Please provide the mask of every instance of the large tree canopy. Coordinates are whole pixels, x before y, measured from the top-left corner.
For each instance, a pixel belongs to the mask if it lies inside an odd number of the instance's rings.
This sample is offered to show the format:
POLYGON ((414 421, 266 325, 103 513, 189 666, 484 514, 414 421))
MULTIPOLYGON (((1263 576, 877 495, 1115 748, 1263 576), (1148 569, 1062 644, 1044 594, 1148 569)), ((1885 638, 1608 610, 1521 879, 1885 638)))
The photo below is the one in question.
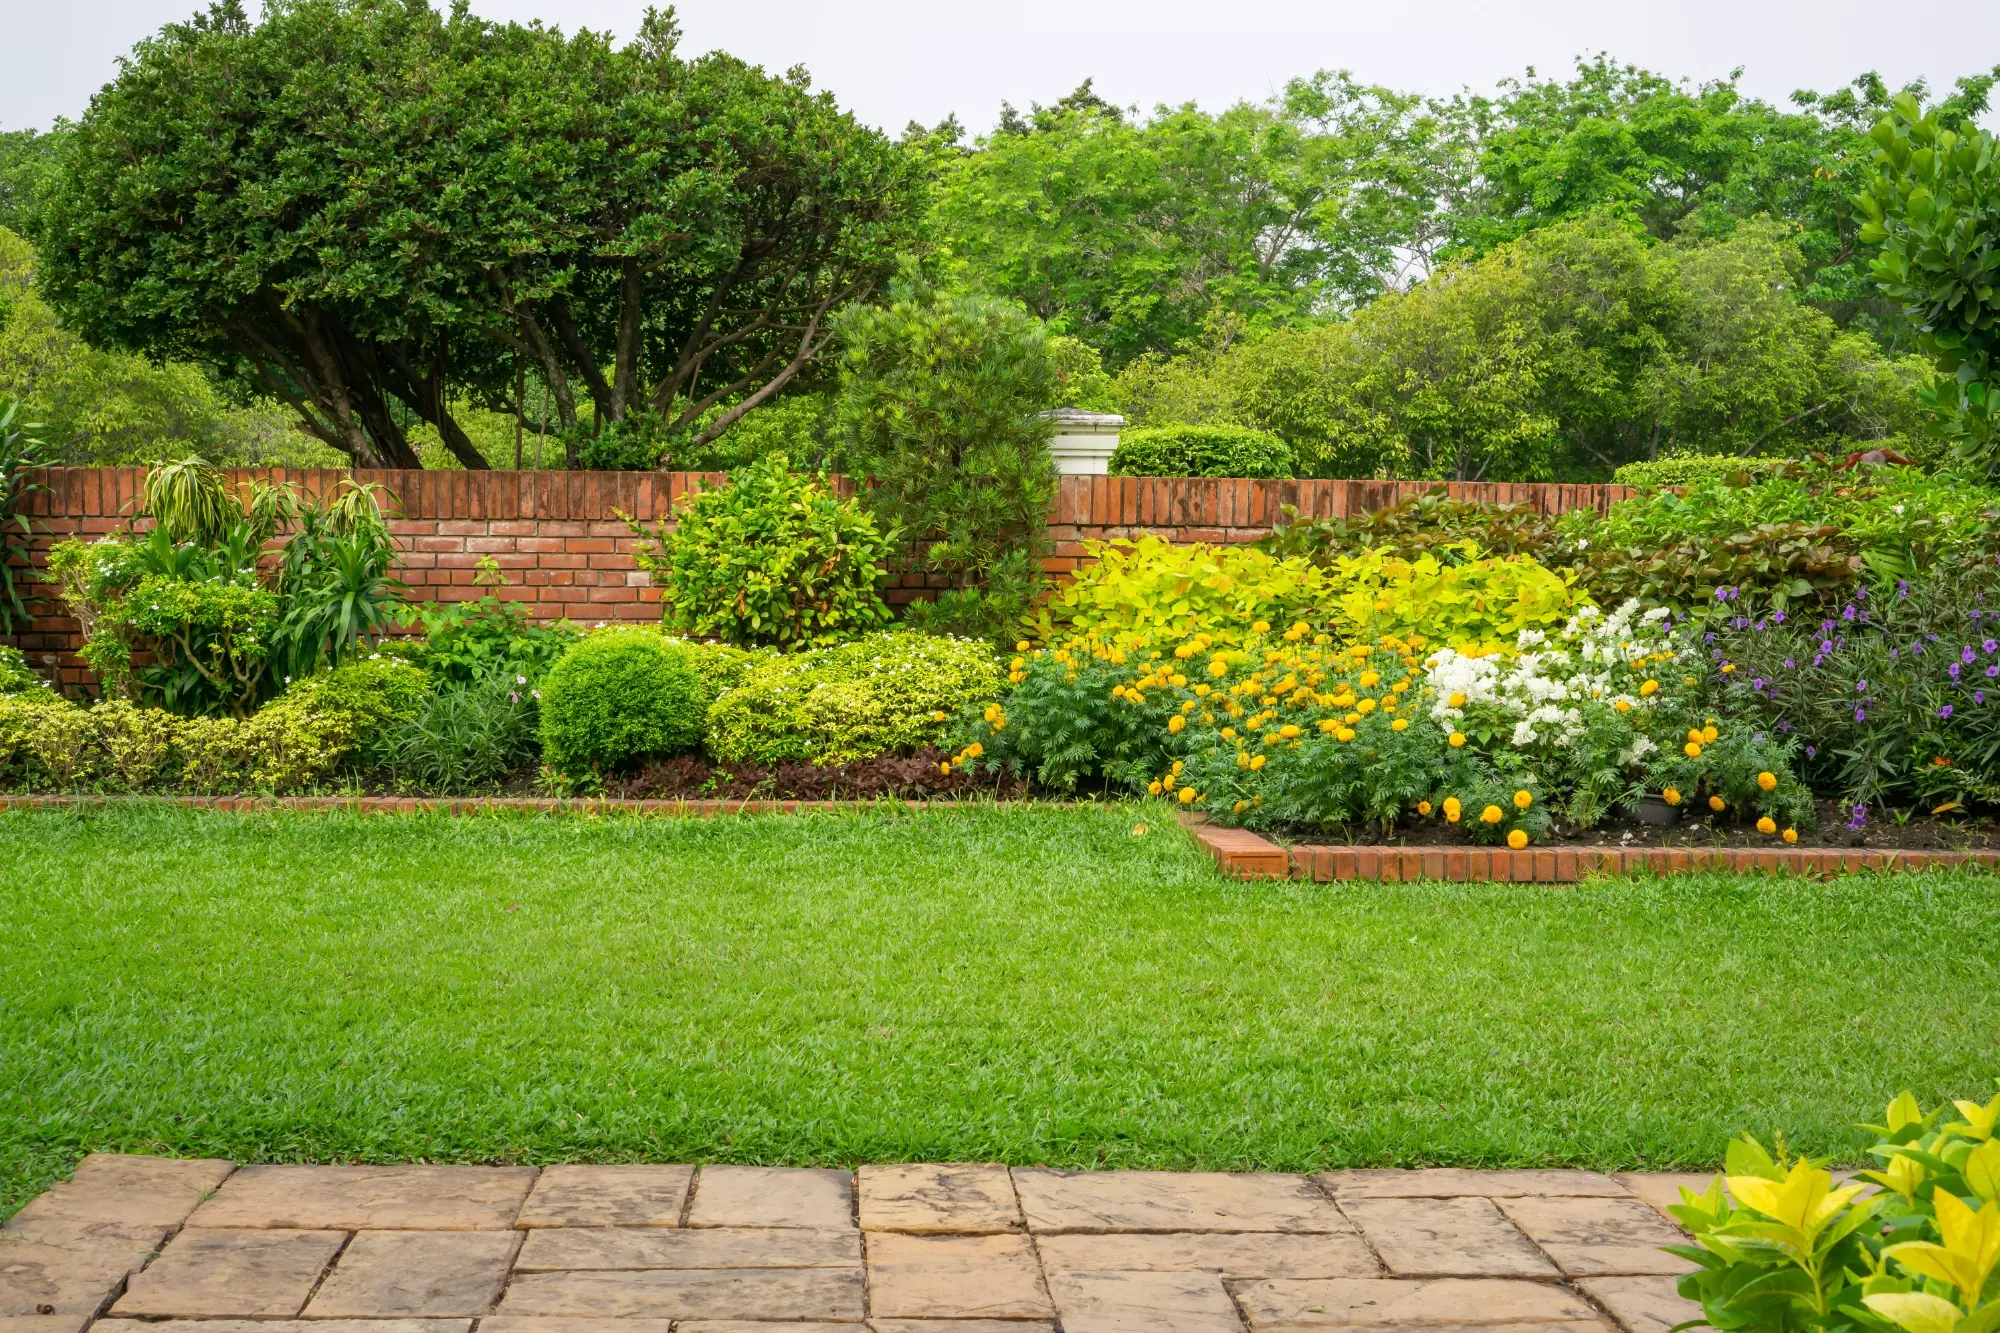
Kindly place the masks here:
MULTIPOLYGON (((911 156, 853 121, 796 72, 777 79, 720 54, 683 61, 670 15, 649 14, 640 40, 619 49, 603 38, 436 13, 422 0, 274 0, 255 26, 231 0, 142 44, 68 137, 58 178, 39 208, 44 291, 67 322, 93 342, 203 363, 292 405, 307 430, 365 465, 417 466, 406 426, 424 419, 465 467, 485 466, 449 406, 469 396, 500 406, 527 366, 552 389, 560 425, 577 425, 575 384, 586 386, 598 427, 646 412, 670 429, 731 398, 740 410, 781 387, 825 345, 829 311, 874 290, 917 220, 922 181, 911 156)), ((702 431, 710 439, 737 419, 724 412, 702 431)))

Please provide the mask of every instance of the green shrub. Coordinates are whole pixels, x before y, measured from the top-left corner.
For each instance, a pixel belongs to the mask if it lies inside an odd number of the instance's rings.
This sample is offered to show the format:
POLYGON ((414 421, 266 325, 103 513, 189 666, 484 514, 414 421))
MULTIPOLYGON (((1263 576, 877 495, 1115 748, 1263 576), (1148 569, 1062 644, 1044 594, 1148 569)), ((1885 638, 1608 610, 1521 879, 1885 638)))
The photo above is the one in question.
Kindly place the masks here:
POLYGON ((703 732, 703 686, 685 646, 647 631, 611 630, 587 636, 571 646, 553 666, 541 686, 540 731, 544 760, 558 777, 573 782, 589 782, 608 772, 627 768, 645 757, 683 752, 700 745, 703 732))
POLYGON ((779 658, 754 668, 710 709, 708 746, 721 763, 844 762, 936 744, 944 738, 948 719, 969 703, 982 703, 998 696, 1004 673, 990 646, 982 642, 903 632, 884 632, 849 643, 779 658))
POLYGON ((890 545, 857 501, 839 499, 824 478, 793 473, 784 454, 772 454, 733 474, 725 487, 700 493, 682 508, 675 532, 660 531, 658 549, 642 545, 638 562, 664 587, 670 623, 687 633, 741 645, 813 646, 851 637, 887 623, 890 615, 877 589, 890 545))
POLYGON ((1545 563, 1556 563, 1560 542, 1555 521, 1524 504, 1492 504, 1452 498, 1446 488, 1441 486, 1409 496, 1391 507, 1352 516, 1300 522, 1294 509, 1286 507, 1287 523, 1258 543, 1261 548, 1280 557, 1304 556, 1324 566, 1338 557, 1373 550, 1411 560, 1428 553, 1451 560, 1450 545, 1469 540, 1486 556, 1530 555, 1545 563))
POLYGON ((1288 478, 1294 476, 1295 460, 1290 446, 1276 436, 1250 428, 1221 425, 1172 425, 1134 429, 1123 433, 1109 463, 1110 474, 1124 476, 1253 478, 1288 478))
POLYGON ((506 677, 490 672, 470 681, 453 683, 424 697, 410 714, 373 733, 361 749, 366 766, 386 772, 401 786, 427 792, 459 794, 491 788, 532 762, 537 753, 538 710, 530 691, 506 677))
POLYGON ((1203 632, 1222 639, 1247 631, 1258 619, 1285 626, 1299 619, 1318 620, 1328 607, 1331 590, 1325 573, 1303 558, 1278 558, 1254 546, 1174 544, 1149 534, 1134 540, 1084 544, 1093 561, 1039 610, 1038 636, 1051 643, 1066 633, 1093 634, 1106 639, 1122 634, 1179 639, 1203 632))
POLYGON ((1878 1140, 1864 1155, 1877 1166, 1838 1186, 1830 1172, 1812 1161, 1788 1156, 1781 1138, 1775 1156, 1748 1134, 1728 1145, 1725 1169, 1700 1196, 1683 1187, 1681 1204, 1669 1207, 1696 1243, 1664 1247, 1700 1266, 1677 1281, 1680 1295, 1700 1303, 1705 1324, 1742 1333, 1795 1333, 1799 1330, 1845 1328, 1882 1333, 1977 1333, 2000 1326, 2000 1296, 1992 1291, 2000 1233, 2000 1097, 1985 1104, 1963 1099, 1925 1114, 1907 1090, 1888 1105, 1884 1124, 1865 1126, 1878 1140))
POLYGON ((25 694, 37 694, 51 691, 48 682, 28 666, 25 657, 19 649, 0 645, 0 697, 25 694))
POLYGON ((521 604, 489 595, 472 602, 418 605, 417 610, 426 631, 414 658, 439 680, 463 683, 491 676, 509 681, 522 676, 530 687, 539 682, 563 651, 582 634, 567 619, 544 625, 530 619, 521 604))
POLYGON ((283 794, 313 789, 329 781, 354 757, 362 738, 411 715, 429 691, 428 677, 408 663, 380 660, 353 664, 308 677, 250 717, 184 717, 117 699, 87 709, 50 693, 0 697, 0 780, 17 789, 164 790, 220 794, 255 791, 283 794))
POLYGON ((1574 586, 1574 574, 1553 572, 1529 556, 1483 557, 1471 541, 1409 560, 1368 550, 1351 557, 1336 557, 1325 576, 1345 633, 1371 640, 1392 634, 1420 645, 1437 644, 1489 654, 1512 652, 1521 631, 1559 628, 1584 601, 1574 586))
POLYGON ((1655 488, 1680 487, 1724 479, 1740 472, 1747 478, 1754 478, 1769 471, 1774 465, 1770 460, 1741 458, 1731 455, 1687 455, 1625 464, 1614 471, 1612 478, 1614 484, 1655 488))

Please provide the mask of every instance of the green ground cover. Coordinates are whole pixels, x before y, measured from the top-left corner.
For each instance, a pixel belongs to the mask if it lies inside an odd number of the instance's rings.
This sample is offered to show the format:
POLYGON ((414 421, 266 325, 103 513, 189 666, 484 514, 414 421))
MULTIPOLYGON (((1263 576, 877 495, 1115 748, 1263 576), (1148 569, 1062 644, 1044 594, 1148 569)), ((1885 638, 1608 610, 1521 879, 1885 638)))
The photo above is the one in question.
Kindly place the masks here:
POLYGON ((1922 1099, 1991 1093, 2000 880, 1945 872, 1809 883, 1721 876, 1609 879, 1578 886, 1241 884, 1223 880, 1158 807, 991 809, 684 820, 223 815, 140 805, 98 813, 0 814, 0 1214, 41 1188, 81 1150, 117 1149, 274 1160, 730 1160, 811 1164, 918 1158, 1080 1165, 1259 1168, 1418 1163, 1708 1166, 1734 1131, 1783 1129, 1798 1148, 1851 1155, 1866 1141, 1850 1129, 1906 1085, 1922 1099))

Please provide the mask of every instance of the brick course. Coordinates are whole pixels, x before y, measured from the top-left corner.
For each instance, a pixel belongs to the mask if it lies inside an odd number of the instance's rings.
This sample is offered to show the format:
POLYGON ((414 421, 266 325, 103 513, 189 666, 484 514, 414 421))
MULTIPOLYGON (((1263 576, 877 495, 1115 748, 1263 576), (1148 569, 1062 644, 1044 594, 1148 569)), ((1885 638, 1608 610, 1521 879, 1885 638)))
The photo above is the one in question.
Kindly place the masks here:
MULTIPOLYGON (((620 513, 653 527, 695 490, 722 482, 720 473, 626 473, 413 471, 321 469, 232 469, 232 478, 291 484, 307 495, 329 494, 345 479, 378 485, 396 502, 391 527, 405 548, 399 571, 414 601, 471 601, 485 593, 472 582, 481 557, 492 556, 510 580, 496 595, 521 602, 539 619, 569 618, 586 623, 657 619, 659 592, 637 568, 637 542, 620 513)), ((1051 573, 1071 574, 1088 560, 1083 543, 1152 533, 1174 541, 1251 542, 1269 533, 1289 507, 1308 519, 1379 511, 1436 482, 1096 477, 1063 478, 1049 519, 1051 573)), ((47 489, 30 496, 24 510, 35 527, 33 564, 39 568, 51 543, 71 536, 93 537, 125 528, 143 491, 145 468, 49 468, 37 478, 47 489)), ((1624 486, 1452 482, 1447 489, 1458 498, 1525 504, 1550 515, 1580 508, 1605 509, 1635 492, 1624 486)), ((12 641, 40 665, 55 665, 66 684, 81 684, 88 675, 73 656, 80 643, 77 623, 52 601, 43 601, 40 616, 12 641)), ((929 596, 938 580, 912 572, 892 576, 883 594, 893 606, 929 596)), ((844 494, 855 490, 850 480, 835 479, 844 494)))

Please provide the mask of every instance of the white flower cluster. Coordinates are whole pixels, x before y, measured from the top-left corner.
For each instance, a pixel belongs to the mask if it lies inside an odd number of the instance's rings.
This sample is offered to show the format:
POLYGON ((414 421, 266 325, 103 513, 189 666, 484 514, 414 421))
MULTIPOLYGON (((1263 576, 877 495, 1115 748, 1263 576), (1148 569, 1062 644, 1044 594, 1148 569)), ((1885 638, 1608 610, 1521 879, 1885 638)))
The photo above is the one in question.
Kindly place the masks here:
MULTIPOLYGON (((1670 660, 1675 651, 1662 624, 1668 613, 1664 608, 1642 613, 1634 599, 1608 615, 1595 606, 1582 607, 1554 638, 1540 630, 1521 630, 1513 657, 1468 657, 1448 648, 1438 653, 1427 667, 1427 682, 1433 692, 1432 718, 1448 731, 1460 731, 1469 710, 1487 707, 1514 722, 1510 742, 1517 747, 1572 741, 1584 728, 1582 705, 1593 699, 1623 711, 1651 707, 1651 700, 1638 694, 1631 666, 1651 659, 1670 660)), ((1637 735, 1623 758, 1632 763, 1652 748, 1652 741, 1637 735)))

